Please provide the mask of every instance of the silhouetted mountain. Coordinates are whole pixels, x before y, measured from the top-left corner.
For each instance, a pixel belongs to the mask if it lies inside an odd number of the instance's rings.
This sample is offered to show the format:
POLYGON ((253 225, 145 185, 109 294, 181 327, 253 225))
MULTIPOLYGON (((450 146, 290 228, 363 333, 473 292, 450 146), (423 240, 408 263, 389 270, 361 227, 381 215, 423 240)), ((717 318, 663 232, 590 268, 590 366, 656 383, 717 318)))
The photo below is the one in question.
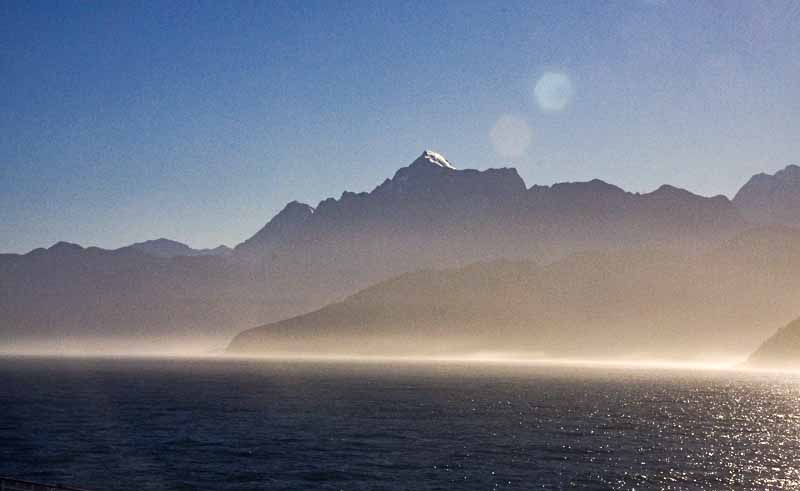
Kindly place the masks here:
POLYGON ((550 263, 582 251, 607 251, 653 246, 682 255, 697 255, 742 231, 746 224, 735 207, 724 197, 705 198, 667 185, 646 194, 631 193, 601 181, 527 187, 515 169, 458 170, 444 157, 428 150, 408 166, 401 169, 370 192, 345 192, 337 199, 325 199, 315 207, 292 201, 251 238, 238 245, 232 253, 220 255, 187 255, 187 249, 169 241, 155 241, 111 251, 63 244, 22 255, 0 255, 0 331, 5 339, 62 341, 108 337, 147 340, 169 337, 211 336, 221 339, 252 326, 272 322, 321 307, 390 277, 419 270, 465 267, 469 264, 503 259, 550 263))
POLYGON ((231 342, 230 353, 264 353, 431 354, 494 351, 540 353, 552 356, 599 357, 625 355, 694 357, 721 355, 745 356, 765 336, 764 328, 796 313, 796 294, 800 289, 800 231, 775 227, 749 231, 700 256, 686 256, 670 252, 646 250, 580 253, 541 267, 527 261, 496 261, 451 270, 408 273, 366 289, 343 300, 310 313, 243 332, 231 342))
POLYGON ((409 166, 401 169, 369 193, 343 193, 339 199, 326 199, 315 208, 293 202, 254 236, 235 248, 238 256, 258 259, 272 281, 287 281, 287 288, 304 281, 324 286, 331 300, 396 274, 428 268, 459 267, 475 262, 502 258, 550 261, 577 251, 626 247, 653 244, 689 252, 712 245, 742 230, 745 225, 736 208, 724 197, 705 198, 668 186, 646 194, 629 193, 601 181, 535 186, 528 190, 515 169, 458 170, 441 155, 427 150, 409 166))
POLYGON ((796 226, 800 225, 800 166, 790 165, 773 175, 763 173, 753 176, 741 189, 734 198, 733 202, 739 208, 746 219, 759 224, 783 224, 796 226))
POLYGON ((232 251, 229 247, 222 245, 212 249, 194 249, 185 244, 164 238, 150 240, 133 244, 127 247, 138 250, 154 257, 169 258, 180 256, 222 256, 230 254, 232 251))
POLYGON ((748 366, 756 368, 771 368, 796 369, 800 368, 800 319, 797 319, 779 330, 762 344, 750 357, 747 362, 748 366))

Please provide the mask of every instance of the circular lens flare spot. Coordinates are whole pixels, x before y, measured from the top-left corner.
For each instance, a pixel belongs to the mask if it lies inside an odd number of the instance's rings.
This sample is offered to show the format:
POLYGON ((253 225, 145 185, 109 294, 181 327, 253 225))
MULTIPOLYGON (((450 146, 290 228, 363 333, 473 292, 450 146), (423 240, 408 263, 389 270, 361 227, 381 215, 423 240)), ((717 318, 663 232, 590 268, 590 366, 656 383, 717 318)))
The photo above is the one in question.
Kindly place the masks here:
POLYGON ((524 119, 518 116, 507 114, 500 117, 490 131, 490 138, 495 151, 500 155, 507 158, 520 157, 526 152, 532 141, 532 131, 530 127, 524 119))
POLYGON ((545 72, 536 83, 534 89, 534 95, 537 105, 543 110, 547 112, 557 112, 563 110, 571 101, 574 95, 574 88, 572 82, 568 76, 562 73, 556 72, 545 72))

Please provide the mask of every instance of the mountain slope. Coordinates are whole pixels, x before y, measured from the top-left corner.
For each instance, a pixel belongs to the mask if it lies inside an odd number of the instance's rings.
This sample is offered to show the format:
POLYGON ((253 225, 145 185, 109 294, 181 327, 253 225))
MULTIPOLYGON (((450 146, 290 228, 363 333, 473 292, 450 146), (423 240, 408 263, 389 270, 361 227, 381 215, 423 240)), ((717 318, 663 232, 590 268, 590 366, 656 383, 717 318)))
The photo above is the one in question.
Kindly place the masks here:
POLYGON ((782 224, 796 226, 800 226, 800 172, 800 166, 790 165, 773 175, 761 173, 754 176, 747 182, 735 196, 733 201, 747 220, 760 224, 782 224))
POLYGON ((745 234, 704 255, 695 258, 662 251, 647 250, 576 254, 545 267, 526 262, 498 261, 453 270, 410 273, 379 284, 315 312, 243 332, 230 343, 230 353, 262 353, 289 352, 379 354, 462 353, 488 350, 541 353, 551 355, 597 357, 625 355, 668 357, 695 357, 713 355, 743 356, 765 336, 752 328, 754 319, 762 325, 788 317, 796 308, 795 292, 800 291, 800 231, 770 228, 745 234), (792 237, 781 243, 779 237, 792 237))
POLYGON ((749 358, 747 362, 747 366, 758 368, 786 368, 795 369, 800 368, 800 319, 797 319, 779 330, 762 344, 749 358))
POLYGON ((292 201, 253 236, 235 247, 235 252, 240 255, 246 255, 257 256, 267 254, 281 245, 297 238, 302 226, 311 216, 314 210, 308 205, 292 201))

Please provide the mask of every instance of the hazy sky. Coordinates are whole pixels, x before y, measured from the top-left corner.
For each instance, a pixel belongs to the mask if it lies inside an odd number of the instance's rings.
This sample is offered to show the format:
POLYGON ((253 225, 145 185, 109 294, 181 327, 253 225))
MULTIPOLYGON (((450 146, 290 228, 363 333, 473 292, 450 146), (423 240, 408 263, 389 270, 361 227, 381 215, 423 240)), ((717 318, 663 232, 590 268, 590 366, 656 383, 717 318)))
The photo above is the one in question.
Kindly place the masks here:
POLYGON ((111 247, 164 235, 200 247, 237 243, 253 233, 287 202, 295 198, 312 204, 346 190, 369 190, 428 147, 443 153, 460 169, 514 165, 529 185, 600 178, 633 191, 649 191, 666 182, 704 194, 733 194, 754 172, 774 171, 800 159, 800 2, 747 0, 710 2, 665 0, 576 1, 468 2, 441 3, 429 2, 58 2, 0 1, 0 252, 22 252, 60 240, 111 247))

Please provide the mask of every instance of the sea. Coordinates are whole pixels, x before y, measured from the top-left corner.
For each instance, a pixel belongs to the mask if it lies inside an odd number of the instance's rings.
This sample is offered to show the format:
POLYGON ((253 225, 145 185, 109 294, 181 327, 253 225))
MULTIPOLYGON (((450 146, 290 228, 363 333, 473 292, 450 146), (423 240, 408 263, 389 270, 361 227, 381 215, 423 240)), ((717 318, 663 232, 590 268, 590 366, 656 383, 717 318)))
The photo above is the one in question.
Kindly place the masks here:
POLYGON ((800 489, 800 375, 671 368, 453 362, 429 362, 130 358, 61 358, 7 356, 0 358, 0 475, 51 484, 61 483, 89 490, 493 490, 497 489, 688 490, 800 489))

